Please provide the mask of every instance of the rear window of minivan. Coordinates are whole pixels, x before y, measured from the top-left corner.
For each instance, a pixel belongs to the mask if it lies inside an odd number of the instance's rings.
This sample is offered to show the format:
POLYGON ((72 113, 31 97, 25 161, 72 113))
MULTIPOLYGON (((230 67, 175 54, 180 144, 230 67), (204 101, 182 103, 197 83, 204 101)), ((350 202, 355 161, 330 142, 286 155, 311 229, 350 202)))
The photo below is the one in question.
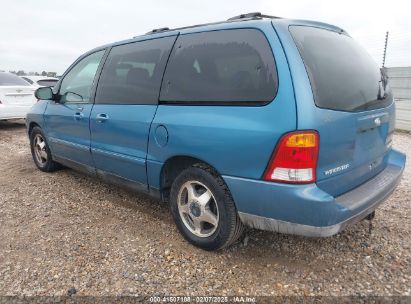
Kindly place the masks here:
POLYGON ((391 93, 385 83, 382 82, 382 75, 380 69, 369 54, 349 36, 343 32, 337 32, 327 29, 305 26, 291 26, 290 31, 303 60, 310 80, 315 102, 318 107, 337 110, 354 112, 374 109, 387 106, 391 101, 391 93))
POLYGON ((272 51, 265 36, 261 31, 254 29, 233 29, 180 35, 170 56, 166 70, 160 96, 160 101, 169 103, 206 104, 225 104, 229 105, 240 104, 248 104, 252 105, 271 102, 277 93, 277 73, 272 51))

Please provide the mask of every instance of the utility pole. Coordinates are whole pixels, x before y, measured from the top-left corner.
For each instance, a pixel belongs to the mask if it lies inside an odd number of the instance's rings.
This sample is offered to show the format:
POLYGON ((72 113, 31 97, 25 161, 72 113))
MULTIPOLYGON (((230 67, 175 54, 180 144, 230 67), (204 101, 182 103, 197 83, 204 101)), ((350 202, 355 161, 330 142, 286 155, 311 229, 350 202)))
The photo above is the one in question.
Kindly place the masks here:
POLYGON ((384 52, 383 55, 382 67, 384 68, 385 67, 386 53, 387 49, 388 39, 389 32, 387 30, 385 38, 384 52))

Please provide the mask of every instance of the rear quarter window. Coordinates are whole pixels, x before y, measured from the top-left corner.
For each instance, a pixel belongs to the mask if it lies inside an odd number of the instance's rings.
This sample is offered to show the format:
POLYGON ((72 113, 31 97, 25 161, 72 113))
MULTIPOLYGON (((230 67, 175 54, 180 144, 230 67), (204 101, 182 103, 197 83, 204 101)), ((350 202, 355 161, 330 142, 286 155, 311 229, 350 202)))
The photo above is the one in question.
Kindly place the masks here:
POLYGON ((169 103, 200 104, 226 104, 255 105, 268 103, 274 99, 278 84, 276 68, 272 51, 264 34, 258 30, 252 29, 238 29, 234 30, 226 30, 188 34, 183 35, 178 38, 169 60, 164 77, 159 101, 169 103))

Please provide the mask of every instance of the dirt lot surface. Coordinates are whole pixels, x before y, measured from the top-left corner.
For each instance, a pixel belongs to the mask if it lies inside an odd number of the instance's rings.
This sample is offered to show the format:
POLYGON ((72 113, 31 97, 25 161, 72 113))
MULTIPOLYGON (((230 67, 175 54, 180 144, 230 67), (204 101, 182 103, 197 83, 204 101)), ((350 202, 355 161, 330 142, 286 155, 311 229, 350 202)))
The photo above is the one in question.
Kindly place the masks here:
MULTIPOLYGON (((49 174, 37 170, 31 158, 23 124, 0 123, 0 295, 66 295, 68 291, 84 295, 263 295, 410 295, 411 291, 411 168, 409 160, 402 182, 387 202, 380 207, 376 215, 372 234, 368 234, 368 222, 364 221, 336 236, 323 239, 290 236, 250 230, 242 242, 220 252, 206 252, 189 245, 177 232, 166 205, 102 182, 68 169, 49 174)), ((394 137, 394 146, 411 157, 411 135, 397 133, 394 137)))

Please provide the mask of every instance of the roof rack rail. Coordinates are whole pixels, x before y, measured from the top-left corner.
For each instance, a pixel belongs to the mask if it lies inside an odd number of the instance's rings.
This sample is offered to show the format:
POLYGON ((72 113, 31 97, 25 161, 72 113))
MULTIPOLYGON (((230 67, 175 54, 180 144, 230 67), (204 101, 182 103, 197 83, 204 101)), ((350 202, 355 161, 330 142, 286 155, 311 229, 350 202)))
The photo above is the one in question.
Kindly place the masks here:
POLYGON ((153 29, 153 30, 146 33, 147 34, 152 34, 161 32, 171 30, 167 27, 161 27, 163 28, 153 29))
POLYGON ((265 15, 260 12, 253 12, 251 13, 247 13, 232 17, 226 20, 228 21, 241 19, 254 18, 281 18, 276 16, 265 15))
MULTIPOLYGON (((249 13, 243 14, 230 18, 225 21, 215 22, 203 24, 201 24, 176 28, 171 29, 167 27, 157 28, 159 29, 153 29, 153 30, 146 33, 146 35, 158 33, 168 31, 176 30, 180 30, 202 26, 219 24, 224 23, 228 21, 232 21, 244 19, 260 18, 268 18, 272 19, 277 18, 281 18, 276 16, 265 15, 259 12, 252 12, 254 13, 249 13)), ((132 38, 136 38, 140 36, 136 36, 132 38)))

